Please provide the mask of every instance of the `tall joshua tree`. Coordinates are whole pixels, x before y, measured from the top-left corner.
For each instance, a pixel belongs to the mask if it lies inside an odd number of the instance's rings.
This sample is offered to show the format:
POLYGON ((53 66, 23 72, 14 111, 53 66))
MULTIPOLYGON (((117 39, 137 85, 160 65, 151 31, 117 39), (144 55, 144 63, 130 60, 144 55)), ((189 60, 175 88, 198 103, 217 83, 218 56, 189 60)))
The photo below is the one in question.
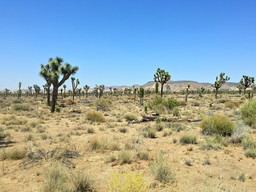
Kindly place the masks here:
POLYGON ((21 93, 21 87, 22 83, 20 81, 19 83, 19 87, 18 94, 18 98, 22 97, 21 96, 22 91, 21 93))
POLYGON ((242 92, 243 87, 244 86, 240 85, 235 86, 238 88, 239 94, 243 93, 242 92))
POLYGON ((103 94, 105 87, 104 85, 100 85, 99 88, 99 97, 100 99, 103 95, 103 94))
POLYGON ((138 95, 139 93, 140 100, 140 104, 143 105, 144 93, 144 88, 142 87, 140 87, 139 91, 138 95))
POLYGON ((35 98, 37 98, 37 97, 40 92, 41 91, 40 86, 39 86, 35 84, 33 85, 35 92, 35 98))
POLYGON ((246 93, 246 89, 250 87, 254 82, 254 77, 250 77, 245 75, 243 75, 243 77, 240 81, 240 83, 243 87, 244 91, 244 95, 246 93))
POLYGON ((163 96, 163 92, 164 84, 168 83, 166 82, 169 81, 171 77, 168 72, 165 72, 165 70, 161 70, 159 67, 154 75, 154 80, 155 82, 159 82, 161 85, 161 97, 163 96))
POLYGON ((80 83, 79 79, 76 79, 76 83, 75 81, 75 77, 71 77, 72 84, 73 96, 73 101, 74 99, 77 87, 80 83))
POLYGON ((188 84, 186 88, 186 91, 185 102, 187 102, 188 98, 189 91, 190 85, 188 84))
MULTIPOLYGON (((41 64, 41 70, 39 74, 42 77, 46 80, 45 88, 47 93, 47 105, 49 106, 51 105, 50 100, 50 88, 52 83, 51 82, 52 68, 51 70, 50 64, 46 64, 46 65, 41 64)), ((49 61, 50 63, 50 60, 53 58, 50 58, 49 61)))
POLYGON ((73 67, 69 63, 61 64, 63 63, 63 59, 59 57, 54 58, 56 59, 50 58, 49 61, 49 70, 50 74, 47 78, 49 81, 53 86, 52 96, 51 111, 52 113, 55 112, 55 108, 58 95, 58 90, 60 86, 62 86, 69 77, 77 72, 78 68, 77 66, 73 67), (63 77, 60 79, 61 75, 63 77))
POLYGON ((32 86, 28 86, 28 90, 29 90, 31 97, 32 95, 32 86))
POLYGON ((138 93, 138 87, 134 86, 133 87, 133 91, 134 97, 134 101, 136 101, 137 91, 138 93))
POLYGON ((227 77, 223 77, 225 76, 225 73, 220 73, 219 77, 217 76, 216 75, 216 80, 214 84, 212 85, 215 89, 215 99, 217 99, 218 91, 221 87, 226 81, 230 80, 230 77, 226 76, 227 77))
POLYGON ((83 87, 86 93, 86 97, 88 97, 88 92, 90 88, 90 86, 86 85, 83 87))

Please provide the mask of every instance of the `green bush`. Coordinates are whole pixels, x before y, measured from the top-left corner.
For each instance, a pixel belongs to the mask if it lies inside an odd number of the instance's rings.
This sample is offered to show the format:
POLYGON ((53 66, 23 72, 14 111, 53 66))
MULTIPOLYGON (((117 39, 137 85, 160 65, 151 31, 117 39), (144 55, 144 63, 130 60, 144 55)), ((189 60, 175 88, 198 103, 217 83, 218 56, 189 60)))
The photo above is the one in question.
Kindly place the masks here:
POLYGON ((86 119, 91 121, 94 122, 105 122, 106 120, 102 113, 94 111, 92 112, 88 112, 86 115, 86 119))
POLYGON ((252 100, 242 106, 241 109, 242 118, 248 125, 252 126, 256 126, 256 100, 254 100, 256 99, 252 100))
POLYGON ((196 136, 184 135, 186 136, 182 136, 180 140, 180 142, 182 145, 189 144, 197 144, 197 137, 196 136))
POLYGON ((211 116, 204 119, 200 124, 200 126, 202 129, 203 134, 210 135, 215 134, 223 136, 231 136, 231 135, 233 132, 234 127, 234 123, 230 121, 228 117, 221 115, 217 115, 215 116, 211 116))
POLYGON ((17 104, 13 106, 13 110, 18 111, 30 111, 31 110, 28 106, 24 105, 21 105, 17 104))
POLYGON ((169 98, 166 102, 167 103, 165 103, 168 108, 171 109, 171 110, 180 105, 180 104, 177 100, 169 98))
POLYGON ((118 161, 119 159, 120 164, 127 164, 131 163, 132 159, 131 153, 129 151, 125 150, 121 151, 120 150, 118 157, 118 161))

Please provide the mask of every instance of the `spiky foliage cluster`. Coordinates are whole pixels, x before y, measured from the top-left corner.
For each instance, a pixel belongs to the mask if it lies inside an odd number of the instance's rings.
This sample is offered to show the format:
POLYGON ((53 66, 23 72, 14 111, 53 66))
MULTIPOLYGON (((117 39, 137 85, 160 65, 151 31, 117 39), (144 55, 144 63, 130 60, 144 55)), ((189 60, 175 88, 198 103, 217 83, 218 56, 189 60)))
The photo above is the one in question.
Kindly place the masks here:
POLYGON ((136 101, 137 91, 138 93, 138 87, 134 86, 133 87, 133 91, 134 97, 134 101, 136 101))
POLYGON ((45 67, 42 63, 41 68, 40 75, 44 78, 49 86, 53 85, 52 99, 51 108, 51 112, 54 112, 55 110, 56 103, 58 94, 58 88, 64 84, 64 83, 71 75, 76 73, 78 69, 78 66, 72 67, 70 63, 65 63, 63 66, 63 59, 59 57, 54 58, 56 59, 50 58, 49 60, 49 64, 45 65, 45 67), (61 75, 62 77, 60 81, 60 79, 61 75))
POLYGON ((171 77, 168 72, 165 72, 165 70, 161 70, 159 67, 154 75, 154 80, 155 82, 159 82, 161 85, 161 97, 163 96, 163 92, 164 84, 168 83, 166 82, 169 81, 171 77))
POLYGON ((28 89, 30 93, 31 96, 32 94, 32 86, 28 86, 28 89))
POLYGON ((220 73, 219 77, 217 76, 216 75, 216 80, 214 84, 212 85, 215 89, 215 98, 217 99, 218 92, 221 87, 225 82, 226 84, 226 81, 230 80, 230 77, 226 76, 225 78, 225 73, 220 73))
MULTIPOLYGON (((75 77, 71 77, 72 86, 73 94, 73 101, 74 99, 77 87, 80 83, 79 79, 76 79, 76 83, 75 81, 75 77)), ((81 90, 80 91, 81 93, 81 90)))
POLYGON ((243 75, 243 77, 240 81, 240 83, 242 86, 244 90, 244 95, 246 93, 246 89, 249 88, 253 83, 254 85, 254 77, 250 77, 245 75, 243 75))
POLYGON ((83 87, 86 93, 86 97, 88 97, 88 92, 90 88, 90 86, 86 85, 83 87))

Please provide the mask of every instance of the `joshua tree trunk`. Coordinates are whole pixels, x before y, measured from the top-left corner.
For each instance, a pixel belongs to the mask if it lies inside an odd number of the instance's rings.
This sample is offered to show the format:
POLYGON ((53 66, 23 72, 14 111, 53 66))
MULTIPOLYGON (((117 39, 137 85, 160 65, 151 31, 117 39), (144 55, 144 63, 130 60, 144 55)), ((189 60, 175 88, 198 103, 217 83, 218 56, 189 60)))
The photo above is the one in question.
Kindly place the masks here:
POLYGON ((164 84, 161 83, 161 98, 163 96, 163 92, 164 84))
POLYGON ((53 87, 52 102, 51 111, 52 113, 55 112, 55 108, 58 95, 58 85, 54 85, 53 87))
POLYGON ((51 105, 50 102, 50 87, 48 85, 47 90, 47 105, 50 106, 51 105))
POLYGON ((187 102, 188 96, 188 92, 186 92, 185 101, 186 102, 187 102))
POLYGON ((215 92, 215 99, 217 99, 218 91, 218 89, 216 89, 215 92))
POLYGON ((246 93, 246 88, 244 86, 244 96, 246 93))
POLYGON ((140 105, 143 105, 143 98, 140 98, 140 105))

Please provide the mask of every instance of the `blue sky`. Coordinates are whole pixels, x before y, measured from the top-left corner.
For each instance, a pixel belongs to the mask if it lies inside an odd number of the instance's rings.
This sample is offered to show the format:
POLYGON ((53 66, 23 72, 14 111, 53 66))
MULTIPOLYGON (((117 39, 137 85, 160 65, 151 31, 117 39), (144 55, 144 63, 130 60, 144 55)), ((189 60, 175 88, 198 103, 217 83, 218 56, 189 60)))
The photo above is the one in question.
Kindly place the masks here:
MULTIPOLYGON (((79 79, 81 83, 80 87, 87 84, 93 87, 95 84, 116 85, 124 85, 143 84, 154 79, 153 75, 158 67, 170 72, 171 80, 192 80, 202 82, 214 82, 215 78, 220 72, 224 72, 231 77, 231 82, 238 82, 243 74, 256 77, 256 0, 134 0, 40 0, 0 0, 0 64, 1 68, 0 83, 0 88, 17 89, 19 80, 23 83, 22 88, 35 84, 44 85, 44 80, 39 76, 40 64, 47 64, 48 58, 59 56, 71 64, 80 68, 75 77, 79 79)), ((65 83, 69 88, 71 85, 71 79, 65 83)))

